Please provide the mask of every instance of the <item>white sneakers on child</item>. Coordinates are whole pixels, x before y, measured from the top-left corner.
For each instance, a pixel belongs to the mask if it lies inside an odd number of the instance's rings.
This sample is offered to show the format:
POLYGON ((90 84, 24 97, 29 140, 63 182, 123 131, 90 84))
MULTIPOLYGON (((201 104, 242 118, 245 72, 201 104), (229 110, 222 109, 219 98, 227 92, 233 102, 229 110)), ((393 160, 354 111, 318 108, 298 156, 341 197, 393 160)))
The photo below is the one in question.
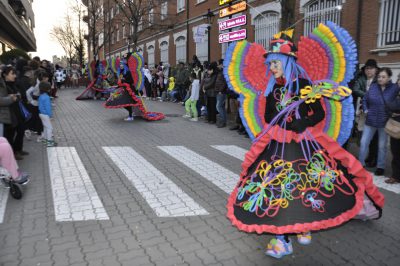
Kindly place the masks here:
POLYGON ((191 118, 191 116, 187 114, 186 114, 181 117, 185 118, 191 118))
POLYGON ((129 116, 125 118, 124 121, 134 121, 134 117, 129 117, 129 116))
POLYGON ((188 120, 195 122, 198 122, 198 118, 192 118, 188 120))

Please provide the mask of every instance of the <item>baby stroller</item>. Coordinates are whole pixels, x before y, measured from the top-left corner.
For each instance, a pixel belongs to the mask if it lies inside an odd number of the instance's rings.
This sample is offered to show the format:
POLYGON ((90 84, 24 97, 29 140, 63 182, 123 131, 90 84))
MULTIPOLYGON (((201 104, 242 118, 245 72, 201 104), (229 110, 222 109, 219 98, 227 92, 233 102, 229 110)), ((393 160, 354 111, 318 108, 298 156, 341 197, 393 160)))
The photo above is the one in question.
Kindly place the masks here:
POLYGON ((22 191, 22 186, 26 185, 29 181, 29 176, 25 173, 21 173, 22 176, 19 182, 12 179, 10 173, 4 168, 0 166, 0 183, 2 183, 5 187, 10 189, 10 193, 13 198, 17 199, 21 199, 23 194, 22 191))

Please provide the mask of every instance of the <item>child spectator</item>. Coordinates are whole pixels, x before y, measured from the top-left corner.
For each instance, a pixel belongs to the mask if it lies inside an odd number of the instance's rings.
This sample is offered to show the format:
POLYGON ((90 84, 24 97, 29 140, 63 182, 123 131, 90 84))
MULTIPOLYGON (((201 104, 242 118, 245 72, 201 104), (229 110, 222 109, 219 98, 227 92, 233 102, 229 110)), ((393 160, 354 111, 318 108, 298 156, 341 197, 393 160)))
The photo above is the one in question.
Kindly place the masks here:
POLYGON ((41 82, 39 85, 40 92, 39 101, 38 99, 39 112, 39 116, 42 122, 44 129, 44 136, 46 140, 47 146, 48 147, 52 147, 57 145, 57 144, 53 139, 53 130, 52 125, 50 119, 52 116, 52 107, 50 97, 48 93, 50 92, 51 88, 51 87, 50 83, 46 82, 41 82))
POLYGON ((200 82, 195 73, 192 73, 190 77, 191 84, 189 89, 190 93, 190 97, 186 100, 185 105, 186 113, 183 117, 187 118, 191 118, 190 121, 198 122, 198 113, 196 105, 199 98, 200 82), (193 117, 193 118, 190 117, 194 116, 193 117))
POLYGON ((173 93, 175 89, 175 78, 173 77, 169 77, 169 80, 167 94, 167 100, 171 100, 170 101, 174 99, 173 94, 173 93))

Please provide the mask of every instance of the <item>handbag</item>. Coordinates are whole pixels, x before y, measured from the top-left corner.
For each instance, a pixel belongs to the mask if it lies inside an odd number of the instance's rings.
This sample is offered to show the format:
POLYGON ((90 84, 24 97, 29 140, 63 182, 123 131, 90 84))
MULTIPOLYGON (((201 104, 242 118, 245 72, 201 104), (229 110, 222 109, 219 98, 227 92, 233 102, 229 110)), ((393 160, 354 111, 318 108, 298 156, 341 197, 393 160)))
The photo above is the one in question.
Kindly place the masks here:
POLYGON ((400 122, 397 121, 392 118, 391 116, 385 125, 385 129, 384 127, 386 133, 393 138, 398 139, 400 139, 400 122))
MULTIPOLYGON (((391 137, 396 139, 400 139, 400 122, 397 121, 393 119, 393 116, 397 116, 398 115, 392 114, 392 117, 389 118, 385 125, 384 131, 391 137)), ((382 92, 381 90, 381 96, 382 98, 386 109, 388 109, 385 99, 382 92)))
POLYGON ((21 114, 25 122, 29 121, 31 119, 32 115, 24 105, 21 101, 17 102, 19 103, 19 107, 21 112, 21 114))

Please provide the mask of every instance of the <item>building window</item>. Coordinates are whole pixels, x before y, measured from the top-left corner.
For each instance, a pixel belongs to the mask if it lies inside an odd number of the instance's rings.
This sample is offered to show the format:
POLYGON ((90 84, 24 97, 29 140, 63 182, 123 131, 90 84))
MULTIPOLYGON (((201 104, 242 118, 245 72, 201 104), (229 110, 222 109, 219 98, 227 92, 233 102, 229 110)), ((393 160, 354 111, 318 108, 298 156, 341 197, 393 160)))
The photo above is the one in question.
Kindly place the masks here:
POLYGON ((112 32, 111 37, 111 44, 114 44, 115 42, 115 36, 114 32, 112 32))
POLYGON ((123 34, 122 38, 125 39, 126 37, 126 27, 127 26, 123 25, 122 30, 122 34, 123 34))
POLYGON ((161 62, 165 63, 169 63, 168 52, 169 45, 167 41, 163 41, 162 43, 161 41, 160 48, 160 58, 161 62))
POLYGON ((152 45, 151 45, 147 48, 147 52, 148 60, 147 59, 148 65, 149 67, 153 67, 155 66, 154 62, 155 62, 154 50, 154 46, 152 45))
POLYGON ((331 21, 339 25, 341 20, 341 7, 343 0, 315 0, 310 2, 304 6, 304 35, 307 36, 311 33, 314 28, 318 26, 319 23, 323 23, 327 21, 331 21))
POLYGON ((161 20, 164 20, 167 16, 168 11, 168 7, 167 2, 163 2, 161 5, 161 20))
POLYGON ((119 42, 120 38, 120 33, 118 25, 116 27, 116 42, 119 42))
POLYGON ((154 22, 154 8, 152 8, 151 10, 150 8, 149 15, 149 25, 153 24, 154 22))
POLYGON ((262 46, 268 50, 269 46, 269 43, 275 33, 279 32, 279 14, 275 12, 265 12, 260 15, 259 15, 254 19, 255 31, 255 42, 262 45, 262 46))
POLYGON ((106 18, 106 22, 109 22, 109 12, 106 12, 105 17, 106 18))
POLYGON ((176 48, 176 64, 180 63, 178 62, 182 62, 186 63, 186 38, 182 36, 180 36, 175 40, 176 48))
POLYGON ((378 47, 383 47, 395 45, 398 46, 400 43, 400 0, 381 0, 380 3, 379 26, 378 41, 378 47))
POLYGON ((181 12, 181 11, 185 10, 185 0, 177 0, 177 13, 181 12))
POLYGON ((110 14, 110 18, 113 19, 114 15, 114 11, 113 7, 111 7, 110 14))
POLYGON ((200 62, 203 63, 204 61, 208 61, 208 34, 206 33, 204 37, 203 42, 197 42, 196 45, 196 54, 200 62))

